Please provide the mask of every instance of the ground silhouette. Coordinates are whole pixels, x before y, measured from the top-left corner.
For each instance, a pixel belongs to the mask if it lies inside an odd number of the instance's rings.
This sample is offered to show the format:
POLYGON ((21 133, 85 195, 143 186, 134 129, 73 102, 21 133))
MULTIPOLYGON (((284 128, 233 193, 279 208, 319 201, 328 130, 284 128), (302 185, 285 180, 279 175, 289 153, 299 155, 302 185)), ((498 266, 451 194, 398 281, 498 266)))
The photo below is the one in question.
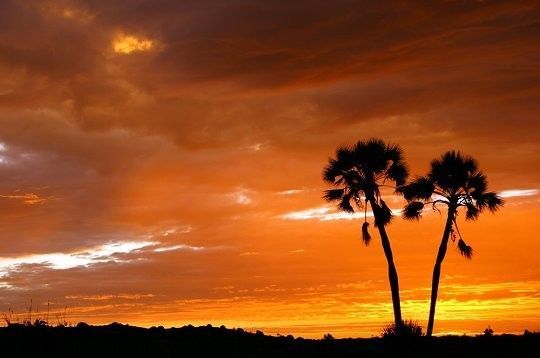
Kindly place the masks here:
POLYGON ((289 336, 268 336, 260 332, 250 333, 240 329, 231 329, 208 326, 196 327, 190 326, 166 329, 162 327, 142 328, 115 323, 105 326, 91 326, 81 322, 75 327, 27 326, 15 324, 0 329, 0 351, 5 356, 16 356, 30 357, 43 356, 66 357, 317 357, 488 357, 537 357, 540 352, 540 334, 527 332, 523 335, 499 335, 427 337, 347 339, 333 339, 330 334, 326 339, 306 339, 289 336))

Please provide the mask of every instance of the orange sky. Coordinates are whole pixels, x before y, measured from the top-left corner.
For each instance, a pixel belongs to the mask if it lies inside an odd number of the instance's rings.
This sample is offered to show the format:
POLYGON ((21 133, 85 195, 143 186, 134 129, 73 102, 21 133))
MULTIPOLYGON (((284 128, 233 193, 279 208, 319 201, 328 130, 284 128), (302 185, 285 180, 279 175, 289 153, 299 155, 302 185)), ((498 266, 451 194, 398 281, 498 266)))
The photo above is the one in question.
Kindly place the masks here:
MULTIPOLYGON (((322 201, 321 171, 336 146, 375 136, 401 144, 413 174, 425 174, 430 160, 449 149, 459 149, 477 158, 490 181, 490 188, 506 196, 506 205, 497 215, 485 214, 477 222, 460 224, 463 236, 476 252, 472 261, 465 261, 453 247, 444 262, 435 331, 477 333, 490 325, 498 333, 540 329, 540 265, 538 240, 540 205, 540 7, 535 1, 452 1, 428 2, 282 1, 260 2, 244 1, 19 1, 0 1, 0 311, 24 311, 30 302, 43 313, 50 300, 52 315, 67 308, 68 320, 107 323, 114 320, 139 325, 223 324, 274 333, 320 337, 327 331, 338 337, 377 335, 392 316, 385 261, 378 239, 366 248, 360 240, 360 221, 339 215, 322 201)), ((399 274, 404 317, 426 323, 432 267, 445 216, 429 212, 421 222, 405 222, 398 216, 388 228, 399 274)), ((399 209, 403 201, 389 197, 392 208, 399 209)))

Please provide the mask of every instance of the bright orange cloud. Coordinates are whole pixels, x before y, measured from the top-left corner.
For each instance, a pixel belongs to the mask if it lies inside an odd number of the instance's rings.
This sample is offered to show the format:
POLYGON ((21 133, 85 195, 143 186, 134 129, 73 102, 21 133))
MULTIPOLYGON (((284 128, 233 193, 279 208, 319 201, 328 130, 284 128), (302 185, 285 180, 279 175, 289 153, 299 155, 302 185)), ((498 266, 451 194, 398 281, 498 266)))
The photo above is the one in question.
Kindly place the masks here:
POLYGON ((135 36, 131 35, 122 35, 117 36, 113 41, 113 48, 116 53, 126 54, 130 54, 134 52, 140 52, 147 51, 151 50, 154 46, 154 42, 151 40, 143 38, 139 38, 135 36))

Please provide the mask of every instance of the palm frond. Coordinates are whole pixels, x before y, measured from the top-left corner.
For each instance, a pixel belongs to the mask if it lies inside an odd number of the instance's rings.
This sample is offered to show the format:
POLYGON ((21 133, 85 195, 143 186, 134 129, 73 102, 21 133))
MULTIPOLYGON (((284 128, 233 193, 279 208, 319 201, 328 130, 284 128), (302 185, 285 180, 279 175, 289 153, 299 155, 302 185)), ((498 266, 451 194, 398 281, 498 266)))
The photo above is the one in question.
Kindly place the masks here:
POLYGON ((415 220, 413 219, 419 220, 421 216, 421 213, 424 207, 424 203, 417 201, 414 201, 407 203, 403 210, 402 215, 405 219, 411 220, 415 220))
POLYGON ((343 189, 328 189, 330 190, 325 190, 323 195, 323 199, 330 202, 340 200, 343 196, 345 192, 345 190, 343 189))
POLYGON ((432 161, 429 176, 432 181, 444 191, 448 191, 451 192, 456 191, 460 188, 466 188, 469 177, 477 172, 477 163, 473 158, 462 154, 458 151, 448 151, 442 155, 440 159, 432 161))
POLYGON ((328 183, 334 185, 336 184, 337 178, 341 176, 343 172, 339 167, 339 163, 334 159, 330 158, 329 161, 328 165, 323 169, 323 180, 328 183))
POLYGON ((504 200, 494 192, 487 192, 480 196, 477 200, 477 204, 478 206, 483 208, 487 208, 492 212, 494 212, 501 208, 504 204, 504 200))
POLYGON ((482 209, 480 209, 471 203, 466 203, 465 205, 467 209, 466 212, 466 219, 469 220, 476 220, 480 214, 481 210, 482 209))
POLYGON ((407 166, 404 160, 403 150, 399 145, 395 144, 387 144, 385 154, 386 159, 389 165, 386 171, 386 177, 396 183, 396 186, 400 186, 404 185, 409 175, 409 171, 407 166))
POLYGON ((347 146, 341 146, 337 148, 336 153, 336 161, 340 163, 344 170, 347 170, 351 168, 353 164, 354 158, 353 152, 351 148, 347 146))
POLYGON ((363 171, 366 170, 365 164, 365 160, 369 155, 369 153, 367 153, 367 145, 365 141, 359 141, 350 149, 353 154, 355 164, 359 169, 363 171))
MULTIPOLYGON (((478 163, 473 157, 465 155, 461 155, 462 157, 464 169, 468 172, 470 177, 473 173, 479 172, 478 171, 478 163)), ((462 154, 460 153, 458 152, 458 154, 462 154)))
POLYGON ((363 160, 366 170, 375 174, 381 173, 387 169, 388 163, 386 149, 387 147, 384 141, 378 138, 370 138, 367 142, 363 143, 364 147, 363 151, 365 154, 364 160, 363 160))
POLYGON ((354 213, 354 209, 351 204, 350 202, 351 198, 349 195, 344 195, 338 204, 338 209, 348 213, 354 213))
POLYGON ((328 183, 335 185, 340 183, 340 178, 345 174, 352 168, 353 164, 353 156, 350 148, 344 146, 340 146, 336 151, 335 159, 333 158, 329 158, 327 166, 323 170, 323 180, 328 183))
POLYGON ((369 245, 371 239, 371 235, 370 235, 368 230, 369 224, 368 222, 364 222, 362 225, 362 239, 364 243, 366 246, 369 245))
POLYGON ((463 239, 459 239, 457 244, 458 250, 459 250, 461 255, 468 259, 471 259, 473 254, 473 250, 472 247, 466 244, 463 239))
POLYGON ((385 151, 385 155, 387 159, 393 162, 402 162, 404 157, 402 148, 399 145, 395 144, 387 144, 386 147, 385 151))
POLYGON ((435 187, 433 182, 427 177, 417 177, 410 183, 404 186, 398 187, 397 191, 403 195, 405 199, 409 201, 416 200, 429 200, 433 194, 435 187))
POLYGON ((487 189, 487 177, 481 172, 477 172, 470 177, 467 184, 468 188, 472 189, 471 194, 471 195, 475 200, 477 196, 478 196, 483 194, 487 189))
POLYGON ((400 161, 393 161, 388 169, 386 174, 387 178, 395 182, 396 186, 399 187, 403 186, 405 184, 409 174, 408 168, 403 161, 399 160, 400 161))

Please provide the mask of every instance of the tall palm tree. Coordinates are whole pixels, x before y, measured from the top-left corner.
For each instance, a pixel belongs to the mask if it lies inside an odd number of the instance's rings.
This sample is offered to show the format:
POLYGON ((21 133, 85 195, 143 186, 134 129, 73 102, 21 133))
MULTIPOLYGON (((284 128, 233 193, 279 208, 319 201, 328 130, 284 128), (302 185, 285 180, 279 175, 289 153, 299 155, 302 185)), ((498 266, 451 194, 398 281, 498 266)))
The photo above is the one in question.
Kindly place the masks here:
POLYGON ((335 158, 330 158, 328 163, 323 172, 324 181, 337 188, 326 190, 323 197, 328 201, 335 202, 340 210, 351 213, 355 212, 355 208, 364 211, 364 222, 362 226, 362 238, 365 244, 369 244, 371 237, 368 231, 369 224, 366 220, 368 206, 372 208, 375 224, 379 232, 384 253, 387 261, 390 286, 396 327, 401 327, 402 321, 399 292, 398 274, 394 262, 390 242, 385 227, 390 221, 392 217, 392 213, 381 197, 380 187, 392 183, 396 186, 404 185, 408 176, 408 170, 404 162, 401 148, 396 145, 387 144, 379 139, 371 139, 367 141, 360 141, 350 147, 341 147, 337 149, 335 158))
POLYGON ((425 205, 431 204, 434 210, 439 210, 437 206, 442 205, 447 207, 447 218, 435 263, 433 271, 431 297, 429 317, 426 335, 430 336, 433 331, 436 303, 442 263, 446 255, 449 238, 453 241, 457 240, 457 248, 466 259, 472 259, 473 250, 463 239, 459 230, 457 222, 457 216, 460 208, 465 208, 465 220, 476 220, 482 211, 488 209, 493 213, 503 205, 503 201, 496 193, 487 191, 487 178, 478 168, 477 162, 473 158, 454 151, 444 153, 441 158, 432 161, 430 171, 426 176, 417 178, 410 183, 398 189, 408 202, 403 211, 403 216, 407 219, 419 219, 425 205))

